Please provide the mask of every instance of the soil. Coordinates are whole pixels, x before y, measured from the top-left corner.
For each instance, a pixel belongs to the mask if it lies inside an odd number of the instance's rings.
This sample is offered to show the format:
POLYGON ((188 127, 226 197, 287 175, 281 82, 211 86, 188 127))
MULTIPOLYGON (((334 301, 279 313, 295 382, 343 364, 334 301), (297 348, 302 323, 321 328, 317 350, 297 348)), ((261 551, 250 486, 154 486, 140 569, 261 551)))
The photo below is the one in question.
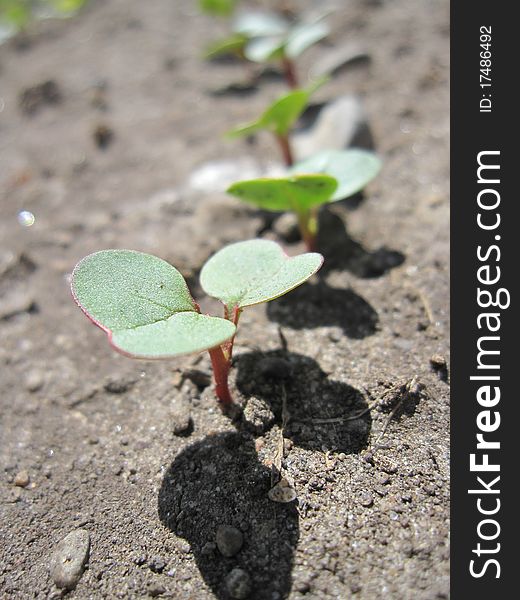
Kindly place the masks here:
MULTIPOLYGON (((165 1, 94 0, 74 19, 37 23, 26 35, 0 46, 1 261, 0 266, 0 437, 0 597, 5 598, 145 598, 228 599, 231 593, 257 599, 432 599, 449 597, 449 274, 448 133, 449 3, 445 0, 356 0, 319 3, 334 8, 331 37, 302 56, 300 74, 346 39, 362 44, 369 58, 341 70, 316 96, 322 102, 350 92, 362 98, 375 148, 385 162, 381 173, 355 201, 337 203, 321 213, 321 247, 327 263, 320 276, 278 301, 243 312, 230 384, 244 413, 233 420, 219 410, 210 387, 210 360, 204 355, 163 362, 132 361, 111 351, 101 331, 90 324, 72 302, 68 288, 71 270, 81 257, 100 248, 132 248, 161 256, 182 270, 198 299, 197 275, 206 258, 225 243, 261 236, 281 241, 292 255, 303 250, 302 244, 281 239, 273 219, 200 182, 201 165, 224 158, 242 176, 250 165, 272 166, 281 159, 269 136, 259 135, 254 142, 224 140, 224 131, 253 117, 286 88, 281 78, 266 73, 252 90, 243 84, 250 72, 237 61, 202 62, 200 55, 205 42, 224 32, 226 25, 199 14, 194 0, 165 1), (59 591, 50 575, 53 553, 64 537, 80 527, 91 534, 88 566, 73 590, 59 591), (244 544, 234 556, 224 556, 215 542, 220 525, 240 529, 244 544), (292 502, 274 502, 268 494, 282 473, 281 492, 292 502)), ((215 303, 203 300, 205 310, 220 311, 215 303)))

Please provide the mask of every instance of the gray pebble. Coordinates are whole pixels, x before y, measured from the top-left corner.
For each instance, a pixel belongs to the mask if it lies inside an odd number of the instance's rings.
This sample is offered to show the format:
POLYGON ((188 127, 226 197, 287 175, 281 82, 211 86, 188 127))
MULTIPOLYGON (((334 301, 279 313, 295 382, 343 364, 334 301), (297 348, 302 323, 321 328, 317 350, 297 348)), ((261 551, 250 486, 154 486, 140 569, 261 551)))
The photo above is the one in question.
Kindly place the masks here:
POLYGON ((373 503, 373 499, 372 495, 368 492, 362 492, 359 496, 359 501, 362 506, 366 507, 370 507, 373 503))
POLYGON ((39 390, 43 387, 44 383, 44 377, 43 373, 39 371, 33 370, 28 373, 25 382, 25 388, 30 392, 35 392, 39 390))
POLYGON ((51 559, 51 577, 58 588, 74 589, 82 575, 89 557, 90 545, 90 537, 89 532, 83 529, 78 529, 68 534, 58 545, 51 559))
POLYGON ((233 557, 241 550, 243 543, 243 535, 241 531, 234 527, 227 525, 222 525, 217 529, 216 538, 216 544, 221 554, 226 557, 233 557))
POLYGON ((235 568, 226 576, 226 585, 229 595, 236 600, 242 600, 247 598, 251 592, 251 581, 247 572, 239 568, 235 568))

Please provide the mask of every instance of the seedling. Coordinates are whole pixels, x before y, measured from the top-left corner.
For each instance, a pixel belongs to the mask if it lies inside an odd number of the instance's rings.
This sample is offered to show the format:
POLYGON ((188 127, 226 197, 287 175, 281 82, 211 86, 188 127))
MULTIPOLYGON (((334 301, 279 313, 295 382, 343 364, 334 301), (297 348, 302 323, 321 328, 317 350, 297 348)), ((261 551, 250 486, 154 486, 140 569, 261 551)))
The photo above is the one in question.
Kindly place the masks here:
POLYGON ((234 10, 238 0, 199 0, 199 6, 202 11, 208 14, 215 16, 221 16, 226 17, 232 14, 234 10))
POLYGON ((281 149, 285 164, 289 167, 293 165, 293 155, 289 138, 289 133, 294 125, 305 109, 313 92, 328 79, 322 78, 305 89, 300 89, 292 91, 282 96, 269 106, 259 118, 251 122, 233 129, 228 134, 229 137, 239 137, 251 135, 261 130, 265 130, 271 132, 275 137, 281 149))
POLYGON ((303 52, 329 34, 329 28, 320 18, 308 21, 304 20, 293 24, 275 13, 261 12, 248 12, 238 16, 233 25, 232 32, 230 36, 212 44, 207 52, 207 57, 212 57, 226 53, 233 52, 253 62, 262 64, 272 61, 280 61, 285 78, 290 88, 298 88, 298 80, 296 72, 295 61, 303 52))
POLYGON ((253 204, 263 209, 279 212, 291 211, 296 213, 302 238, 309 250, 315 250, 318 225, 317 212, 320 205, 344 199, 362 190, 379 172, 381 165, 380 159, 372 152, 356 149, 341 151, 323 151, 293 166, 288 176, 280 178, 263 178, 238 182, 231 185, 226 191, 242 200, 253 204))
POLYGON ((233 403, 228 384, 235 334, 241 312, 246 307, 272 300, 290 291, 303 283, 321 267, 324 258, 318 253, 308 253, 289 258, 275 242, 264 240, 250 240, 229 245, 218 252, 205 263, 200 275, 201 286, 208 295, 221 301, 224 306, 224 318, 201 314, 199 306, 194 300, 182 275, 172 266, 158 257, 130 250, 103 250, 87 256, 78 263, 73 271, 71 288, 75 301, 92 322, 106 332, 113 348, 126 356, 147 359, 162 359, 209 350, 213 370, 216 394, 223 407, 233 403))
POLYGON ((85 4, 87 0, 40 0, 35 2, 34 0, 0 0, 0 41, 5 36, 25 30, 31 21, 39 18, 58 17, 68 17, 73 15, 85 4))

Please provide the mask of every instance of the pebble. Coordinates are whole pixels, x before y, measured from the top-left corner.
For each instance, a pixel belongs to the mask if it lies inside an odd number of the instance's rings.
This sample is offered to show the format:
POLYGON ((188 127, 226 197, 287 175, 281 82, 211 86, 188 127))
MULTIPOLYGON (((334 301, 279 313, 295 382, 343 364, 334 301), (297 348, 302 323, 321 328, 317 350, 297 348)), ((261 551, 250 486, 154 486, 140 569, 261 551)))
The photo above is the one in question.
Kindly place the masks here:
POLYGON ((51 559, 51 576, 57 587, 71 590, 76 586, 84 571, 89 556, 90 546, 90 537, 89 532, 83 529, 77 529, 68 534, 58 545, 51 559))
POLYGON ((29 372, 25 380, 25 387, 27 391, 31 392, 35 392, 39 390, 43 387, 44 383, 44 376, 42 372, 33 370, 29 372))
POLYGON ((24 470, 18 472, 15 477, 14 480, 14 485, 24 488, 29 484, 30 480, 30 478, 28 472, 24 470))
POLYGON ((242 600, 247 598, 251 592, 251 580, 247 572, 239 568, 235 568, 226 576, 226 585, 229 595, 236 600, 242 600))
POLYGON ((222 555, 229 558, 235 556, 241 549, 243 545, 243 536, 242 532, 233 526, 226 525, 222 525, 218 527, 216 534, 216 543, 219 550, 222 555))
POLYGON ((147 590, 149 596, 154 597, 160 596, 166 592, 166 588, 160 584, 152 583, 154 584, 150 584, 147 590))
POLYGON ((362 492, 359 496, 359 501, 362 506, 367 507, 371 507, 373 504, 373 499, 372 495, 368 492, 362 492))

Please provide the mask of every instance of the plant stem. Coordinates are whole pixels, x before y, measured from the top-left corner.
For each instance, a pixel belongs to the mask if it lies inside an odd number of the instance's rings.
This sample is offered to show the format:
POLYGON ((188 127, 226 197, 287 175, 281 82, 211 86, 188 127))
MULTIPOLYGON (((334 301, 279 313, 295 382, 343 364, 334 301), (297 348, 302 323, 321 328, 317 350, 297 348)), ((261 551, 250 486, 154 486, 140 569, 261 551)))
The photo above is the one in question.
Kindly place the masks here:
POLYGON ((298 80, 294 63, 291 59, 284 55, 282 58, 282 65, 284 76, 289 87, 292 89, 298 88, 298 80))
POLYGON ((288 134, 276 134, 276 137, 282 152, 285 164, 288 168, 294 164, 293 156, 288 134))
POLYGON ((297 213, 300 233, 308 251, 316 251, 316 237, 318 224, 317 217, 317 208, 301 211, 297 213))
POLYGON ((217 347, 210 349, 209 352, 212 364, 215 383, 215 392, 219 401, 223 407, 234 404, 229 389, 228 382, 228 378, 231 362, 229 357, 225 353, 221 346, 217 346, 217 347))

